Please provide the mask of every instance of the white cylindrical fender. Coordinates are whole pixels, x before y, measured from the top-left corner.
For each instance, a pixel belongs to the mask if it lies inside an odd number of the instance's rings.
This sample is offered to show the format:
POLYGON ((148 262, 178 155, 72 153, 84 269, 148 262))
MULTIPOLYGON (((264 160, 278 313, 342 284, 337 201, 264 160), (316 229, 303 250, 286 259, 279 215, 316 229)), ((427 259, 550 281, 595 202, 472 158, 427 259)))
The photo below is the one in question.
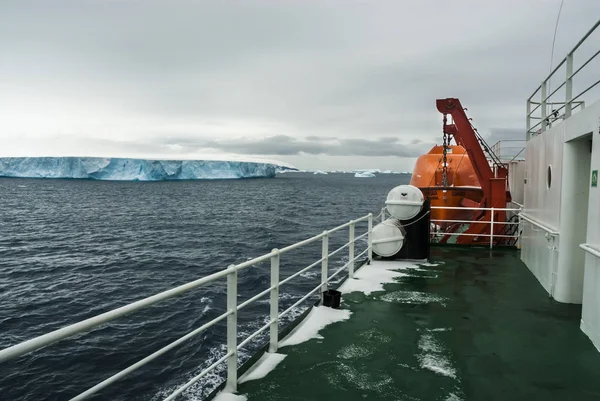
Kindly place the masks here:
POLYGON ((401 185, 394 188, 389 192, 385 203, 388 211, 394 218, 401 220, 407 220, 413 218, 418 215, 422 208, 424 201, 423 193, 417 187, 410 185, 401 185))
POLYGON ((398 219, 387 219, 373 228, 372 235, 372 252, 383 257, 391 257, 397 254, 401 249, 404 243, 406 232, 398 219))

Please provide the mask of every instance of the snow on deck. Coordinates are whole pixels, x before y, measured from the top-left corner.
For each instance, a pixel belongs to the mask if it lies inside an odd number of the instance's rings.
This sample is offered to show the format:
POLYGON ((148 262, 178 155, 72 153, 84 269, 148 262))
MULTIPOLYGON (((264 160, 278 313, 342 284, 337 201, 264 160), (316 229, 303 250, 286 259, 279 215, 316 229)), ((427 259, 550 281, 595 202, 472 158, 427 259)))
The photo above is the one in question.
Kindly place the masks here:
POLYGON ((322 339, 318 332, 330 324, 341 321, 348 320, 352 312, 350 310, 342 309, 334 309, 323 306, 313 307, 313 308, 308 315, 294 330, 279 343, 279 347, 283 347, 291 345, 296 345, 314 338, 318 338, 322 339))
MULTIPOLYGON (((436 266, 425 261, 374 261, 369 265, 364 265, 355 273, 354 278, 346 280, 338 289, 343 293, 362 292, 366 295, 379 291, 384 291, 384 284, 394 282, 397 277, 411 276, 411 272, 422 270, 421 266, 436 266)), ((299 344, 310 340, 324 338, 318 333, 330 324, 350 319, 352 312, 347 309, 335 309, 323 306, 317 306, 312 308, 310 312, 299 325, 290 332, 284 339, 279 342, 279 348, 299 344)), ((239 379, 239 384, 254 380, 264 378, 272 371, 285 359, 287 355, 278 353, 266 353, 239 379)), ((423 368, 432 370, 439 374, 453 377, 455 373, 450 363, 446 360, 438 361, 441 357, 439 352, 425 352, 419 357, 423 368)), ((246 397, 224 392, 217 396, 216 401, 245 401, 246 397)), ((433 345, 432 335, 426 335, 423 341, 427 340, 433 345)), ((437 351, 425 349, 421 351, 437 351)))
POLYGON ((263 378, 274 369, 275 369, 280 362, 284 360, 287 355, 276 353, 272 353, 266 352, 245 374, 241 376, 238 382, 241 384, 242 383, 249 381, 263 378))
POLYGON ((420 261, 374 261, 369 265, 364 265, 355 273, 353 279, 348 278, 339 289, 342 293, 349 293, 357 291, 362 292, 366 295, 370 295, 373 292, 384 291, 383 285, 387 283, 393 283, 395 279, 405 276, 411 276, 407 270, 414 269, 419 269, 420 261))
POLYGON ((223 391, 223 392, 218 393, 216 397, 212 400, 215 401, 246 401, 247 397, 244 395, 239 395, 228 392, 223 391))
POLYGON ((308 341, 299 346, 281 349, 289 355, 274 371, 261 380, 244 383, 239 389, 251 400, 371 400, 375 401, 406 400, 431 400, 450 401, 485 400, 500 394, 502 399, 520 399, 524 393, 531 399, 597 401, 600 388, 596 373, 600 371, 600 358, 587 337, 578 330, 580 315, 574 313, 573 306, 547 302, 547 295, 520 259, 519 253, 512 249, 489 250, 475 247, 466 251, 460 248, 445 247, 436 250, 437 256, 445 261, 441 266, 416 262, 377 261, 356 271, 356 278, 344 282, 344 306, 352 311, 351 318, 341 324, 334 324, 321 331, 324 341, 308 341), (550 336, 539 336, 540 331, 558 334, 550 336), (360 290, 372 294, 365 297, 360 290))

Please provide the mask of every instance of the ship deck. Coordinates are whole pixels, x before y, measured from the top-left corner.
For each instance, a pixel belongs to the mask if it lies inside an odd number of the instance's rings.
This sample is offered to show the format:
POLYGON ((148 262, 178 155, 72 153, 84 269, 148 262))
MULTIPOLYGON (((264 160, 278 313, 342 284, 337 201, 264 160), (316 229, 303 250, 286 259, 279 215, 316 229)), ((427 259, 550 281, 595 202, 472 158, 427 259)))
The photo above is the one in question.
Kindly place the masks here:
MULTIPOLYGON (((491 250, 481 248, 433 247, 431 260, 442 264, 405 270, 403 275, 384 285, 384 291, 343 293, 342 307, 353 312, 348 320, 331 324, 318 332, 323 338, 281 348, 278 352, 288 356, 264 378, 243 383, 237 389, 250 400, 345 400, 449 400, 600 400, 600 354, 579 328, 581 306, 560 304, 550 299, 520 259, 517 249, 491 250)), ((362 269, 389 268, 394 262, 376 262, 362 269)))

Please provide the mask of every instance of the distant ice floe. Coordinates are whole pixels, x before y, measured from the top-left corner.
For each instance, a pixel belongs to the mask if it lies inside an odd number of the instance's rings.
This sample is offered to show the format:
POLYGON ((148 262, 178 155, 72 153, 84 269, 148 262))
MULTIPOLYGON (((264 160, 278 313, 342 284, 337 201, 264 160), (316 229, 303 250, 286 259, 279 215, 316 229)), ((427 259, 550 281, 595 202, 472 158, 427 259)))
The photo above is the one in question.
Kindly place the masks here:
POLYGON ((374 173, 368 172, 358 172, 354 174, 355 179, 356 178, 372 178, 376 177, 374 173))
POLYGON ((340 169, 336 170, 323 170, 301 169, 292 168, 286 169, 281 168, 277 172, 278 174, 283 173, 297 172, 300 173, 327 174, 354 174, 357 178, 359 174, 371 173, 374 177, 378 174, 409 175, 412 173, 408 172, 402 172, 390 170, 370 169, 365 169, 343 170, 340 169))
POLYGON ((274 177, 277 170, 283 168, 289 169, 293 167, 284 167, 266 162, 222 160, 159 160, 120 158, 81 157, 9 157, 0 159, 0 177, 29 178, 48 178, 106 180, 115 181, 151 181, 252 178, 274 177))

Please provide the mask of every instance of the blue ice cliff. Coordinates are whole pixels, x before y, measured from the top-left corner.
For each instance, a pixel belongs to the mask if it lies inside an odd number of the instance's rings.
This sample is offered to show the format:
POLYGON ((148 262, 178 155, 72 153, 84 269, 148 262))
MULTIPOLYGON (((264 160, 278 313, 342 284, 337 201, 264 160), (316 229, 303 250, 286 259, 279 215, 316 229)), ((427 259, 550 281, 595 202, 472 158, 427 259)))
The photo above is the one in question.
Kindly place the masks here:
POLYGON ((63 178, 124 181, 153 181, 174 180, 227 179, 273 177, 281 166, 269 163, 238 161, 197 160, 155 160, 120 158, 76 157, 8 157, 0 159, 0 177, 41 178, 63 178))

